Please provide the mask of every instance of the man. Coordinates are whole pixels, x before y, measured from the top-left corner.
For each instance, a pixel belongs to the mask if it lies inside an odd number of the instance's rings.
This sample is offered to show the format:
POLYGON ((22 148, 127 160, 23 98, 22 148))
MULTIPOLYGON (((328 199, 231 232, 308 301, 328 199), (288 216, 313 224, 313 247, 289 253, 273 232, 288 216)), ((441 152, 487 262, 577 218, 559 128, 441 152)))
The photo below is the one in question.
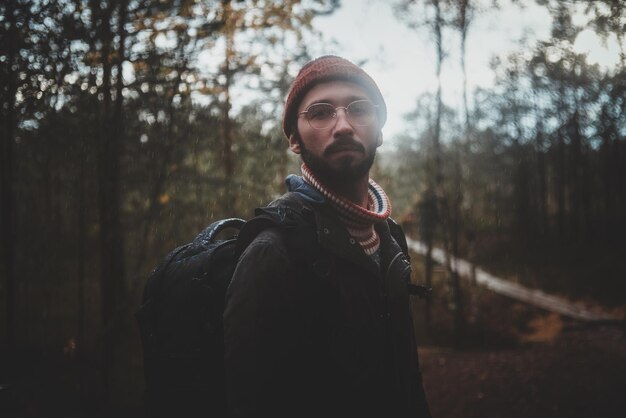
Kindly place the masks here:
POLYGON ((382 128, 386 119, 385 102, 375 82, 361 69, 347 60, 334 56, 324 56, 306 64, 293 82, 286 101, 283 128, 291 150, 302 158, 302 177, 290 175, 286 181, 290 192, 269 206, 282 209, 281 216, 295 220, 294 228, 273 228, 260 233, 242 254, 226 296, 226 307, 224 315, 225 361, 229 410, 233 417, 430 417, 422 385, 407 291, 410 274, 409 263, 397 241, 405 241, 397 224, 387 221, 392 207, 383 189, 368 177, 377 149, 382 143, 382 128))

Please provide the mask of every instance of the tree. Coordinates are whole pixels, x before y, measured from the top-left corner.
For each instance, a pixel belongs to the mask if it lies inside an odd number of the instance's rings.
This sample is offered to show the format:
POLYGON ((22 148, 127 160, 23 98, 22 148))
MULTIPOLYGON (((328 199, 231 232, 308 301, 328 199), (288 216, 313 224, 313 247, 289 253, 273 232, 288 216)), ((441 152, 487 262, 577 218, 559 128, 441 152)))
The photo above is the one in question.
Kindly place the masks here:
MULTIPOLYGON (((450 200, 444 189, 444 171, 442 165, 441 137, 441 130, 443 107, 441 73, 445 56, 443 44, 443 33, 445 26, 449 26, 453 13, 452 2, 445 0, 426 0, 422 1, 404 0, 397 3, 396 9, 399 15, 408 21, 409 26, 416 27, 423 25, 428 27, 435 42, 436 56, 436 64, 435 71, 437 79, 436 102, 436 109, 434 118, 433 141, 434 176, 429 186, 435 193, 437 204, 437 218, 441 225, 443 244, 446 255, 446 268, 448 272, 448 279, 450 295, 450 301, 449 306, 454 316, 455 330, 455 336, 460 336, 463 321, 461 309, 460 287, 458 283, 458 275, 452 266, 451 255, 451 249, 452 233, 450 200)), ((427 277, 431 276, 432 263, 427 260, 426 265, 427 277)), ((428 253, 432 253, 432 248, 429 248, 428 253)))
MULTIPOLYGON (((6 337, 7 351, 11 359, 15 353, 16 343, 15 281, 15 253, 16 235, 15 226, 14 149, 16 121, 15 113, 16 107, 15 99, 19 73, 18 69, 24 65, 20 58, 19 51, 24 47, 23 32, 31 17, 29 14, 23 15, 24 7, 16 8, 15 2, 9 2, 0 6, 2 16, 6 16, 7 22, 2 28, 1 60, 2 66, 0 67, 2 80, 0 113, 2 117, 2 124, 0 138, 0 197, 2 203, 0 207, 0 230, 3 237, 1 250, 2 254, 3 275, 5 279, 6 317, 6 337)), ((14 370, 9 370, 9 378, 12 379, 14 370)))
MULTIPOLYGON (((213 90, 219 97, 221 120, 220 128, 223 147, 222 157, 224 177, 224 209, 229 210, 236 207, 237 190, 234 185, 235 162, 233 153, 234 143, 232 112, 232 95, 238 81, 250 76, 256 77, 258 86, 267 85, 259 80, 265 79, 274 80, 278 78, 277 70, 288 63, 304 56, 300 51, 305 49, 302 43, 304 32, 312 30, 311 21, 317 15, 331 13, 339 5, 336 0, 315 3, 299 0, 291 0, 287 2, 267 2, 256 0, 250 0, 234 3, 228 0, 222 0, 217 12, 224 22, 221 32, 223 40, 223 58, 217 72, 212 80, 213 90), (297 44, 297 50, 286 49, 284 45, 297 44)), ((280 101, 282 97, 270 96, 280 101)))

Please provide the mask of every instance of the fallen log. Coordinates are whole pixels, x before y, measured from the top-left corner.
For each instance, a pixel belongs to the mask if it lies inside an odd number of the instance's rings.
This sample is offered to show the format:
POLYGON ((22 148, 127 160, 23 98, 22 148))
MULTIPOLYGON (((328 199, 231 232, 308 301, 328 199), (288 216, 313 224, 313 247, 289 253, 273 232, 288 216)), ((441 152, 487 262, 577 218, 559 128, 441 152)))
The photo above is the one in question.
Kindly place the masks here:
MULTIPOLYGON (((623 322, 624 318, 596 309, 591 310, 576 303, 557 296, 551 295, 536 289, 531 289, 495 276, 479 268, 474 266, 476 283, 481 286, 494 292, 544 309, 559 314, 575 319, 592 322, 623 322)), ((471 277, 473 264, 465 260, 451 256, 452 268, 458 273, 460 277, 467 278, 471 277)), ((425 244, 407 237, 407 242, 410 249, 421 255, 426 255, 427 249, 425 244)), ((446 261, 446 253, 441 249, 433 247, 432 256, 434 261, 441 264, 446 261)))

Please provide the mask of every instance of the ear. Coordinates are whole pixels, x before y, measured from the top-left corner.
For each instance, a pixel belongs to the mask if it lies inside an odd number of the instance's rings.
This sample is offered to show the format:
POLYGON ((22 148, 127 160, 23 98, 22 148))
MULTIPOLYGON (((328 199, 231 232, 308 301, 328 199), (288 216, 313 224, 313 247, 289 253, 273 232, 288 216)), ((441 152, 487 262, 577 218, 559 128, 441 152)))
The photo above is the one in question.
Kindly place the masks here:
POLYGON ((296 139, 294 135, 295 134, 291 134, 288 139, 289 143, 289 148, 293 153, 297 154, 301 154, 300 144, 299 143, 296 139))
POLYGON ((378 134, 376 146, 379 147, 383 144, 383 136, 382 131, 379 131, 379 134, 378 134))

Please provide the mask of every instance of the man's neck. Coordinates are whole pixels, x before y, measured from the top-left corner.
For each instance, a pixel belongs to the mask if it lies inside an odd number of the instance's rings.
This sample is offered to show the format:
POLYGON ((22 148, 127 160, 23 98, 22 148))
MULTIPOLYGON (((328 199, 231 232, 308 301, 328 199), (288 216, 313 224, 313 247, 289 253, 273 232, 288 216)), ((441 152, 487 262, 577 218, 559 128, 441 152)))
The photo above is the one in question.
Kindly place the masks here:
POLYGON ((368 174, 355 181, 345 182, 339 181, 335 181, 328 184, 328 187, 332 189, 335 193, 344 197, 353 203, 366 209, 368 208, 368 193, 369 175, 368 174))

